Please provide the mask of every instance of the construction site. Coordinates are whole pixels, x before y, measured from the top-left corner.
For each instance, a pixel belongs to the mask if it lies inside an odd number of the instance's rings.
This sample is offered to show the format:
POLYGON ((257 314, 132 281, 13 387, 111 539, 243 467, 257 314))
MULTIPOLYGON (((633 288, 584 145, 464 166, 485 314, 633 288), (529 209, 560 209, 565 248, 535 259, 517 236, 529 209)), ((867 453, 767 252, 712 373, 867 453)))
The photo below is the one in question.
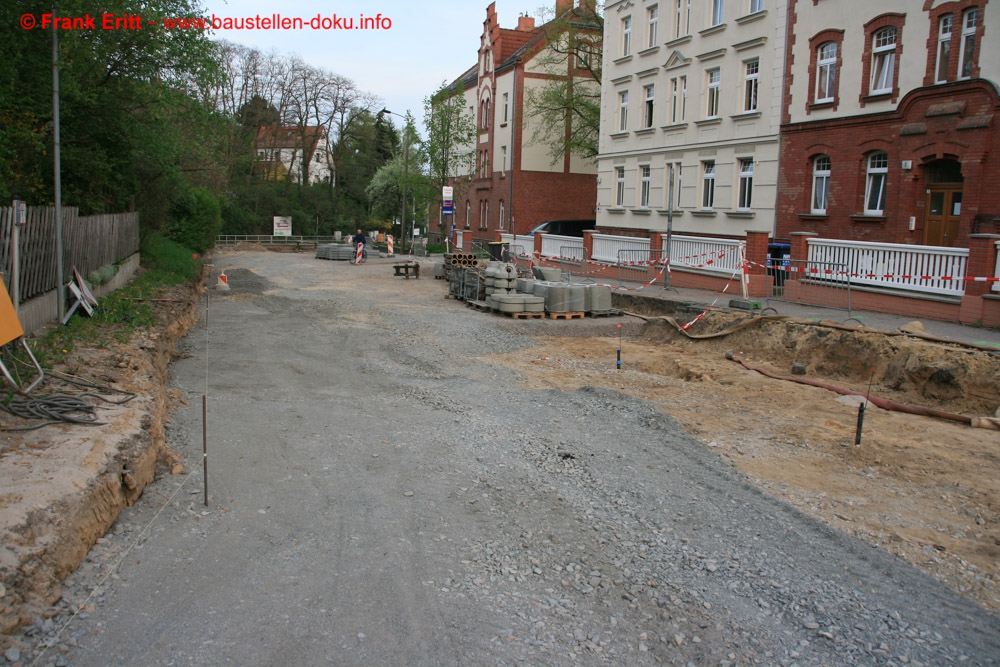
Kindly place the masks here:
MULTIPOLYGON (((585 283, 518 263, 408 258, 424 269, 414 276, 400 274, 398 258, 371 258, 363 266, 250 246, 217 251, 199 289, 177 289, 157 305, 160 326, 115 349, 78 349, 62 371, 136 394, 136 401, 101 409, 102 427, 54 425, 26 433, 10 429, 24 424, 2 415, 3 594, 0 599, 4 649, 38 658, 46 640, 58 649, 38 664, 106 662, 111 640, 124 640, 130 582, 143 591, 141 564, 157 558, 126 551, 155 538, 161 509, 208 536, 244 511, 266 512, 249 487, 233 478, 242 458, 259 459, 256 447, 277 438, 286 449, 321 439, 330 417, 309 416, 297 402, 330 392, 317 406, 360 419, 330 445, 352 448, 339 463, 374 484, 437 500, 423 507, 464 555, 448 566, 448 589, 465 591, 463 606, 481 600, 494 579, 473 571, 495 552, 505 554, 494 585, 527 586, 518 571, 545 580, 559 543, 580 545, 570 562, 593 562, 590 583, 620 629, 634 626, 643 639, 616 644, 563 628, 509 648, 476 643, 485 621, 467 621, 457 654, 427 654, 444 660, 457 655, 551 662, 582 656, 593 662, 705 660, 696 664, 769 664, 834 664, 935 664, 970 652, 972 664, 995 664, 1000 592, 1000 460, 997 455, 1000 396, 1000 331, 820 309, 763 313, 728 307, 728 299, 700 291, 585 283), (701 477, 682 468, 689 455, 736 471, 732 482, 697 482, 728 498, 727 484, 744 483, 789 512, 829 529, 816 544, 838 535, 879 552, 876 569, 896 560, 927 576, 927 596, 915 592, 914 605, 938 606, 936 585, 967 601, 975 640, 955 630, 933 645, 865 649, 861 639, 784 645, 779 631, 763 631, 767 646, 751 645, 729 630, 735 611, 710 595, 662 587, 669 577, 656 568, 636 579, 637 562, 619 564, 597 524, 637 522, 660 535, 663 517, 691 515, 689 509, 656 510, 681 480, 701 477), (639 420, 675 430, 693 449, 682 455, 618 431, 607 410, 592 411, 587 396, 647 414, 639 420), (207 449, 237 446, 216 462, 223 487, 202 478, 200 394, 207 396, 207 449), (413 472, 433 467, 441 481, 397 482, 388 461, 422 442, 413 472), (230 403, 238 393, 254 404, 278 396, 285 415, 252 426, 230 403), (473 528, 474 497, 448 510, 472 488, 498 505, 474 521, 497 516, 497 528, 473 528), (669 616, 661 603, 668 589, 684 600, 704 595, 701 611, 669 616), (536 472, 514 474, 537 454, 518 455, 518 447, 551 447, 536 472), (533 407, 565 400, 585 406, 536 420, 533 407), (265 330, 265 311, 280 316, 297 343, 276 345, 285 334, 265 330), (482 416, 478 386, 505 398, 497 414, 482 416), (533 513, 534 502, 556 502, 563 524, 533 513), (311 359, 314 353, 343 369, 330 383, 311 359), (691 622, 698 613, 712 617, 699 631, 655 629, 691 622), (417 403, 455 417, 429 422, 417 403), (91 591, 110 601, 120 595, 104 619, 91 591), (633 508, 628 516, 603 515, 605 504, 633 508), (167 491, 191 478, 180 504, 167 491), (231 319, 243 322, 242 333, 222 336, 231 319), (56 636, 76 622, 87 632, 56 636), (471 444, 496 430, 496 444, 471 444), (594 524, 570 536, 577 519, 594 524), (518 552, 534 553, 542 550, 520 567, 518 552), (602 501, 609 480, 621 487, 602 501), (376 417, 384 405, 392 425, 376 417)), ((769 598, 761 617, 790 620, 795 633, 843 632, 844 619, 869 612, 848 609, 831 632, 815 609, 802 616, 769 598)), ((405 659, 413 648, 404 632, 395 651, 343 653, 343 663, 405 659)), ((146 652, 114 654, 120 659, 158 660, 174 653, 149 647, 146 652)), ((247 655, 201 647, 195 663, 247 655)), ((765 515, 746 499, 737 512, 748 525, 765 515)), ((512 613, 510 637, 524 635, 512 610, 491 597, 495 613, 512 613)), ((577 590, 564 562, 556 567, 564 591, 577 590)), ((808 585, 791 582, 798 605, 806 605, 808 585)), ((343 610, 343 623, 354 613, 374 619, 385 611, 343 610)), ((430 571, 445 554, 425 545, 430 571)), ((631 542, 616 535, 609 544, 628 552, 631 542)), ((368 587, 344 571, 342 585, 368 587)), ((698 571, 715 573, 715 557, 698 571)), ((708 539, 699 529, 684 540, 708 539)), ((754 548, 731 546, 748 558, 754 548)))

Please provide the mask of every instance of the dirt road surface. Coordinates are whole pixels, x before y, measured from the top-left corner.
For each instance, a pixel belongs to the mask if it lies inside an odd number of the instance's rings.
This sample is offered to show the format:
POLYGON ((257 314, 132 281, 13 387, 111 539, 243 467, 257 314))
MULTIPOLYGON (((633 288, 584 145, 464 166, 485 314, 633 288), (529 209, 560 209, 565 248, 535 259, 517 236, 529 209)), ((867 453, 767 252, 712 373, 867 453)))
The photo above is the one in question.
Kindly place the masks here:
MULTIPOLYGON (((784 376, 799 362, 810 378, 864 391, 876 368, 875 390, 894 400, 984 416, 997 409, 997 358, 985 353, 907 338, 782 322, 757 323, 724 338, 692 342, 655 318, 620 317, 563 321, 521 321, 474 311, 451 299, 442 281, 393 278, 389 260, 374 259, 359 267, 300 254, 237 252, 216 254, 213 270, 226 269, 231 291, 205 291, 198 321, 183 340, 166 389, 174 401, 165 439, 183 467, 151 484, 63 584, 56 614, 29 626, 12 657, 43 664, 476 664, 881 665, 1000 664, 998 532, 997 432, 869 407, 863 446, 853 447, 857 407, 827 390, 767 378, 726 359, 726 351, 784 376), (208 505, 203 504, 202 433, 208 448, 208 505), (614 370, 620 345, 624 371, 614 370)), ((706 322, 707 329, 729 329, 739 317, 706 322)))

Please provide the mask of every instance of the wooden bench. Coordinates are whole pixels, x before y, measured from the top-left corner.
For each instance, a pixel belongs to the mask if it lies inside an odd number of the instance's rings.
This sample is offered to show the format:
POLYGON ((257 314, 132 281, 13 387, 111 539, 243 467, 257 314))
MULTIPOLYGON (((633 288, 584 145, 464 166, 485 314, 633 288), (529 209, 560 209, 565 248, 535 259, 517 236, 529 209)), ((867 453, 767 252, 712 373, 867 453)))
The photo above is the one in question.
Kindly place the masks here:
POLYGON ((399 277, 401 276, 407 279, 409 278, 411 274, 417 279, 419 279, 419 263, 413 262, 407 262, 405 263, 392 265, 395 271, 394 276, 399 277))

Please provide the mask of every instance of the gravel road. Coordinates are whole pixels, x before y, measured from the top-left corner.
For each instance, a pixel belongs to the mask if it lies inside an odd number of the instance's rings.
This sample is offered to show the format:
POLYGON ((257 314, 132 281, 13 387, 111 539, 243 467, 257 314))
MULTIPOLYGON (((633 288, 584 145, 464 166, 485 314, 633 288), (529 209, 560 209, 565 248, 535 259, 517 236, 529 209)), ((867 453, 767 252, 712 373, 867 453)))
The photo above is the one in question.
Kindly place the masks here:
MULTIPOLYGON (((683 665, 1000 665, 1000 619, 896 558, 806 516, 749 485, 735 469, 645 403, 604 389, 526 390, 512 373, 480 357, 529 349, 550 322, 513 320, 476 312, 448 298, 442 281, 392 279, 388 260, 373 259, 359 267, 298 254, 243 252, 216 255, 215 269, 226 268, 231 292, 208 291, 200 323, 188 334, 170 380, 180 399, 168 431, 169 444, 183 459, 188 473, 160 479, 128 510, 67 583, 64 601, 83 612, 67 625, 65 614, 29 629, 36 642, 53 646, 35 662, 62 665, 285 664, 392 665, 662 664, 683 665), (202 505, 202 395, 208 396, 209 505, 202 505)), ((614 319, 558 322, 561 331, 598 326, 614 332, 614 319)), ((726 405, 704 405, 705 411, 726 411, 726 405)))

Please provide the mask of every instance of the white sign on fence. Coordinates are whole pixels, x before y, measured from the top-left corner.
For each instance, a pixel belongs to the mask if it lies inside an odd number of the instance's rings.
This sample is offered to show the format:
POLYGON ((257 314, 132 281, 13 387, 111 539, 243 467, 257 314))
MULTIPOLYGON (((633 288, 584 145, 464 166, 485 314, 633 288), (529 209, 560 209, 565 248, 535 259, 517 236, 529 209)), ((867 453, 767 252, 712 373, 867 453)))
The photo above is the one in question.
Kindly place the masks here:
POLYGON ((290 237, 292 234, 292 216, 273 216, 273 236, 279 236, 290 237))

